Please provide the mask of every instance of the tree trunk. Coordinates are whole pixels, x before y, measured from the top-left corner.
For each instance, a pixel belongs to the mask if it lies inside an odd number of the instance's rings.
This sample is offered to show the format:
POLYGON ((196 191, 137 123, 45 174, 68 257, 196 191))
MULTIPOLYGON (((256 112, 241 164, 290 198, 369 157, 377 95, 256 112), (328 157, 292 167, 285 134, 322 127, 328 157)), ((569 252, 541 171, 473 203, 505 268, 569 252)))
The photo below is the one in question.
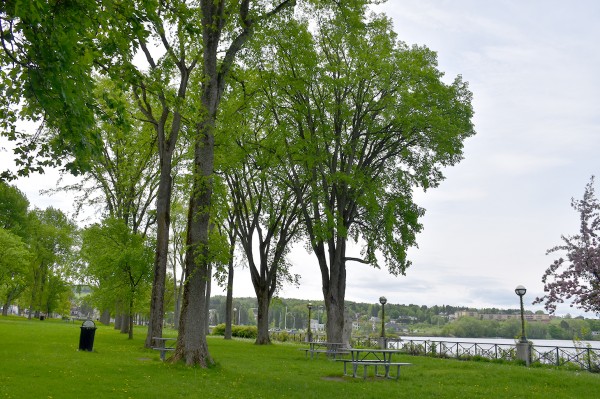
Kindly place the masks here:
POLYGON ((195 146, 194 167, 194 181, 188 216, 187 247, 185 263, 187 279, 184 289, 177 345, 172 361, 184 360, 187 365, 198 365, 205 367, 213 363, 209 353, 206 338, 206 325, 208 318, 206 311, 206 293, 209 276, 209 258, 208 241, 210 210, 212 195, 212 177, 214 161, 214 138, 213 133, 214 119, 208 118, 208 122, 199 126, 197 132, 197 141, 195 146))
POLYGON ((132 292, 132 297, 130 300, 129 304, 128 321, 128 339, 132 340, 133 338, 133 323, 134 319, 133 306, 134 301, 133 300, 133 294, 132 292))
MULTIPOLYGON (((326 331, 328 341, 342 343, 344 338, 345 302, 346 276, 345 259, 345 241, 342 237, 335 240, 331 240, 328 244, 328 250, 330 262, 329 268, 327 264, 324 250, 319 250, 316 254, 319 260, 319 264, 321 269, 324 300, 327 313, 326 331)), ((324 245, 319 248, 324 249, 324 245)))
POLYGON ((125 313, 121 314, 121 326, 120 333, 123 334, 128 334, 129 332, 129 325, 130 327, 129 320, 129 315, 128 313, 125 313))
POLYGON ((164 316, 164 298, 166 279, 166 271, 168 256, 171 192, 172 181, 171 174, 172 162, 172 152, 161 149, 161 169, 158 192, 157 193, 157 238, 153 280, 148 330, 145 342, 145 347, 149 348, 156 346, 153 341, 153 337, 162 337, 162 332, 164 316))
POLYGON ((258 306, 257 323, 257 328, 258 332, 256 341, 255 343, 259 345, 269 344, 271 343, 268 329, 269 325, 268 321, 268 317, 270 301, 269 289, 266 287, 254 287, 257 295, 258 306))
POLYGON ((110 311, 109 309, 105 309, 102 313, 99 321, 105 325, 109 325, 110 323, 110 311))
POLYGON ((15 290, 13 289, 14 290, 10 290, 6 296, 5 302, 3 307, 2 314, 3 316, 7 316, 8 314, 8 309, 13 299, 15 290))
POLYGON ((175 284, 175 293, 174 314, 174 325, 175 327, 179 326, 181 312, 182 292, 183 292, 182 285, 184 280, 183 277, 180 281, 180 284, 178 288, 176 281, 175 284))
POLYGON ((232 321, 233 311, 232 313, 233 305, 233 282, 234 276, 233 247, 230 250, 230 258, 228 268, 228 278, 226 295, 225 324, 226 324, 225 328, 224 339, 232 339, 232 321))
POLYGON ((211 293, 212 271, 212 264, 209 264, 208 269, 207 276, 205 306, 205 314, 207 318, 207 322, 205 324, 205 334, 208 335, 210 334, 210 299, 211 293))

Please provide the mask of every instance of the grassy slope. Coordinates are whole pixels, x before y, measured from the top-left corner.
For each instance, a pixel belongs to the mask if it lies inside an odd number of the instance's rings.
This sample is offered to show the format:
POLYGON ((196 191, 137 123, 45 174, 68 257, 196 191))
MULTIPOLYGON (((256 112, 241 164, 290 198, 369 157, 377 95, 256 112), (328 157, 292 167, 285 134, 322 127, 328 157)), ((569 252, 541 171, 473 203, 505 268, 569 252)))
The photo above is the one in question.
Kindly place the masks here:
POLYGON ((403 369, 400 380, 369 379, 365 380, 342 377, 343 365, 323 358, 309 360, 294 344, 276 344, 265 347, 257 346, 248 341, 226 341, 219 337, 209 337, 209 348, 218 365, 209 369, 192 368, 160 362, 158 352, 143 348, 144 329, 135 329, 136 338, 131 341, 110 327, 98 326, 93 352, 77 352, 80 331, 79 326, 51 320, 42 321, 0 317, 0 398, 194 398, 203 397, 226 398, 500 398, 595 398, 600 390, 600 375, 584 372, 544 368, 527 368, 517 365, 437 359, 403 356, 396 360, 411 362, 415 366, 403 369))

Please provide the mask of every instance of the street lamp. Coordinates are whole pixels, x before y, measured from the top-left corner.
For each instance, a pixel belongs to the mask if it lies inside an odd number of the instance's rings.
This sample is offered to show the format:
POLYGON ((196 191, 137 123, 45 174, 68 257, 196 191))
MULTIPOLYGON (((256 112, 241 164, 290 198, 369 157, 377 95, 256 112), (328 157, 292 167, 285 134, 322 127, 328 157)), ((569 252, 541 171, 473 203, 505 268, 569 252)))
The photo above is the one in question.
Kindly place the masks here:
POLYGON ((379 301, 382 306, 382 327, 381 332, 382 344, 385 349, 385 313, 384 308, 385 310, 385 304, 387 303, 387 299, 383 296, 379 297, 379 301))
POLYGON ((524 296, 526 292, 526 288, 522 285, 518 285, 515 289, 515 293, 520 297, 520 302, 521 322, 521 326, 522 328, 520 340, 521 343, 526 343, 528 342, 525 334, 525 324, 524 313, 523 296, 524 296))
POLYGON ((233 312, 233 324, 235 324, 235 315, 237 314, 235 314, 238 309, 234 307, 233 310, 234 314, 233 312))
POLYGON ((312 342, 311 325, 311 314, 312 304, 310 303, 307 304, 308 312, 308 327, 307 336, 308 342, 312 342))

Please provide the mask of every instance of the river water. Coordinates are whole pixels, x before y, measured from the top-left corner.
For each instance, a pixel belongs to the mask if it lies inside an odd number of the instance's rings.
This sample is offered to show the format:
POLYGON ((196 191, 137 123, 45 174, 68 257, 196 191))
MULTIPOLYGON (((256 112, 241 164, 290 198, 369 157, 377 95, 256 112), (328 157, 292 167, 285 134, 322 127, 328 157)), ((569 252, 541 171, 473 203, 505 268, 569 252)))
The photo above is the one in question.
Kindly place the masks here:
MULTIPOLYGON (((451 342, 462 342, 482 344, 514 344, 518 341, 514 339, 494 338, 466 338, 444 337, 431 337, 409 336, 404 336, 400 338, 405 341, 413 340, 414 341, 425 340, 451 342)), ((579 341, 576 346, 572 340, 554 340, 536 339, 534 340, 530 340, 534 346, 571 347, 577 346, 580 347, 585 347, 589 344, 591 348, 600 349, 600 341, 579 341)), ((392 339, 390 342, 390 347, 394 344, 392 339)))

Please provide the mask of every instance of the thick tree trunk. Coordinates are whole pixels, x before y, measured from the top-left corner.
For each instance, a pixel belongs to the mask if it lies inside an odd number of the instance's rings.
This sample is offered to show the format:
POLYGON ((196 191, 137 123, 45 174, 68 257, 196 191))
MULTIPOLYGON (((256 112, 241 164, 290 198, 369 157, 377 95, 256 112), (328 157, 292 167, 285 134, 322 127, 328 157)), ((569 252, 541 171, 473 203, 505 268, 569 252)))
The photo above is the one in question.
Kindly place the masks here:
POLYGON ((332 240, 328 243, 329 263, 328 267, 324 251, 324 246, 315 252, 319 260, 321 270, 324 300, 327 313, 326 332, 328 341, 343 343, 344 337, 345 305, 346 274, 345 261, 345 240, 339 237, 336 241, 332 240))
POLYGON ((212 179, 214 160, 214 138, 213 133, 214 119, 207 118, 209 123, 201 125, 198 129, 194 160, 194 181, 188 216, 187 247, 185 264, 187 279, 184 289, 178 339, 173 361, 183 360, 188 365, 198 365, 205 367, 213 363, 209 353, 206 338, 206 325, 208 318, 206 311, 206 293, 209 276, 209 257, 208 244, 209 222, 212 193, 212 179))
POLYGON ((271 343, 269 335, 268 327, 268 315, 270 302, 271 298, 270 299, 269 291, 267 287, 262 287, 256 288, 255 286, 255 290, 257 297, 258 305, 257 324, 257 328, 258 332, 256 341, 255 343, 259 345, 269 344, 271 343))

